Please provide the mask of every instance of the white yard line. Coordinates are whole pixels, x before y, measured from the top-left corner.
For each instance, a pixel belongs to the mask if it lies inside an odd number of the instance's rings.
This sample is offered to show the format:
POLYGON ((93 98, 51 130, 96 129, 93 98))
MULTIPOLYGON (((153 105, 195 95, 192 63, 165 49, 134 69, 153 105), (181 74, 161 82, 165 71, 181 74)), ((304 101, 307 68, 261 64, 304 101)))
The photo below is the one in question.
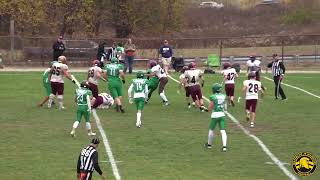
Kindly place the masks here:
MULTIPOLYGON (((297 180, 298 178, 287 169, 284 165, 269 149, 263 142, 262 140, 261 140, 256 136, 252 134, 243 126, 240 123, 237 119, 228 112, 226 111, 227 116, 243 131, 246 135, 254 139, 256 142, 261 148, 271 159, 283 172, 286 176, 287 176, 292 180, 297 180)), ((180 82, 169 75, 168 77, 174 81, 178 83, 180 82)), ((203 96, 203 97, 206 101, 210 102, 209 99, 203 96)))
POLYGON ((102 127, 100 119, 97 114, 95 110, 92 110, 92 113, 94 118, 96 122, 96 124, 99 130, 102 137, 106 152, 109 158, 109 161, 111 165, 113 172, 114 175, 116 180, 121 180, 121 175, 120 177, 119 171, 117 167, 116 162, 112 153, 111 148, 111 147, 108 140, 105 132, 102 127))
MULTIPOLYGON (((287 86, 301 91, 305 93, 320 99, 320 96, 314 94, 301 88, 294 86, 281 82, 281 84, 287 86)), ((273 79, 266 77, 262 77, 268 80, 273 82, 273 79)))

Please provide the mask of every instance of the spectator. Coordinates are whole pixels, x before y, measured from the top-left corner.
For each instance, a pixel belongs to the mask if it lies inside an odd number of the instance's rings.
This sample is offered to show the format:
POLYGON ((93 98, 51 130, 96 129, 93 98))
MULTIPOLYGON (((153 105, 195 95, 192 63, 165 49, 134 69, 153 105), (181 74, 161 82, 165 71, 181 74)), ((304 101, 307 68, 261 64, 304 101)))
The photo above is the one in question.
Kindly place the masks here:
POLYGON ((107 56, 105 52, 105 47, 106 43, 104 42, 100 44, 99 45, 97 55, 97 60, 99 60, 101 68, 102 66, 103 68, 104 62, 107 58, 107 56))
POLYGON ((124 64, 124 48, 122 43, 120 41, 117 45, 116 50, 116 57, 119 61, 120 62, 124 64))
POLYGON ((65 46, 63 42, 62 43, 63 38, 64 37, 60 36, 59 37, 57 40, 53 45, 53 61, 58 61, 58 57, 61 56, 62 56, 62 55, 65 50, 65 46))
POLYGON ((129 68, 129 74, 133 73, 132 72, 132 69, 135 53, 136 48, 134 44, 133 44, 131 39, 129 38, 126 43, 124 47, 125 51, 125 65, 124 72, 126 73, 128 66, 129 68))
POLYGON ((159 50, 159 54, 161 55, 161 61, 163 66, 166 73, 168 74, 168 71, 171 66, 171 61, 173 53, 172 47, 169 45, 167 40, 164 40, 162 45, 159 50))

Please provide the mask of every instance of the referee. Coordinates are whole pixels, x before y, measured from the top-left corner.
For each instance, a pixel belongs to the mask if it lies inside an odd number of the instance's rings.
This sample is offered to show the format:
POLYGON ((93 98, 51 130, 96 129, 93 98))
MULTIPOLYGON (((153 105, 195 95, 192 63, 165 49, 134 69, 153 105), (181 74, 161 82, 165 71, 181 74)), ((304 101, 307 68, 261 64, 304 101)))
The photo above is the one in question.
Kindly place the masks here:
POLYGON ((99 166, 98 159, 98 153, 96 149, 97 148, 100 141, 98 138, 93 138, 90 145, 82 149, 78 159, 77 168, 77 179, 80 180, 91 180, 93 171, 96 170, 100 175, 103 180, 107 179, 102 175, 102 172, 99 166))
POLYGON ((287 100, 287 98, 281 86, 281 82, 284 76, 285 72, 285 68, 283 62, 279 60, 279 58, 277 54, 273 54, 273 62, 272 62, 268 64, 268 68, 271 68, 272 73, 274 77, 275 89, 275 99, 278 99, 279 93, 280 93, 282 100, 287 100))

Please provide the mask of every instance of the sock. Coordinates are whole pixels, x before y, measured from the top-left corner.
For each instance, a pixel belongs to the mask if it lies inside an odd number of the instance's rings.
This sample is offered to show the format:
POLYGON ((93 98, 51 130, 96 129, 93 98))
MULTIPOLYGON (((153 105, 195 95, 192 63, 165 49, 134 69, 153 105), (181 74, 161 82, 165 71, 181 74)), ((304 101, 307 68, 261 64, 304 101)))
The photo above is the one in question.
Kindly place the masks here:
POLYGON ((73 128, 76 129, 78 127, 79 123, 79 121, 75 121, 73 124, 73 128))
POLYGON ((57 96, 59 107, 60 108, 64 107, 63 106, 63 95, 59 95, 57 96))
POLYGON ((51 108, 53 100, 54 100, 55 95, 54 94, 50 94, 49 96, 48 107, 51 108))
POLYGON ((140 125, 141 121, 141 112, 137 112, 137 125, 139 123, 140 125))
POLYGON ((87 130, 91 130, 91 126, 90 122, 86 122, 86 128, 87 130))
POLYGON ((168 100, 165 94, 164 95, 164 91, 160 93, 160 95, 161 99, 165 102, 169 101, 168 100))
POLYGON ((208 144, 211 145, 212 145, 212 143, 214 136, 214 131, 213 130, 209 130, 208 135, 208 144))
POLYGON ((226 146, 227 144, 227 135, 225 130, 220 130, 220 131, 222 138, 222 142, 223 146, 226 146))

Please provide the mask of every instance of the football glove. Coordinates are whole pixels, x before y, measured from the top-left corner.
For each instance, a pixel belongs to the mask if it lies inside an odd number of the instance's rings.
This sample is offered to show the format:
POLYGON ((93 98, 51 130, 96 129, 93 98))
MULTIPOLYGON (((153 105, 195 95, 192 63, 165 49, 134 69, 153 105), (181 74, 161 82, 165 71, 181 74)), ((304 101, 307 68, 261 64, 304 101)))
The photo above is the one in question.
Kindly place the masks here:
POLYGON ((129 98, 129 103, 132 104, 133 104, 133 98, 129 98))

